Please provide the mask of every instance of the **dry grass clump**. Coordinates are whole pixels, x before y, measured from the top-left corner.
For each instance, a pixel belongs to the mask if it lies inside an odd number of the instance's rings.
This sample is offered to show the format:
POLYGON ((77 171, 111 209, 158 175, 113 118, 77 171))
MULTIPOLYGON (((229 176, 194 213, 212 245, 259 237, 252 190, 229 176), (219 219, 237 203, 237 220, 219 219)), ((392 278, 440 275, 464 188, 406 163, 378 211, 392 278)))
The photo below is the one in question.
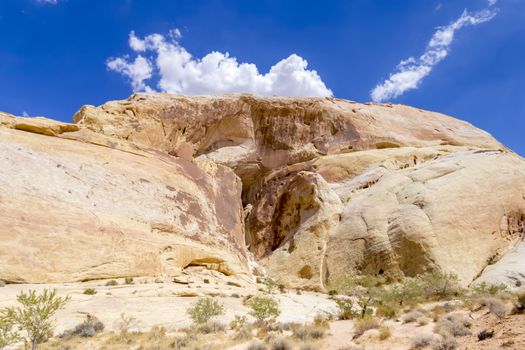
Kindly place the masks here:
POLYGON ((376 329, 380 327, 381 325, 380 321, 376 318, 372 317, 364 317, 364 318, 356 320, 354 324, 354 328, 355 332, 354 336, 355 338, 359 337, 365 333, 367 331, 371 329, 376 329))
POLYGON ((391 337, 391 330, 388 326, 384 325, 380 327, 379 332, 379 339, 381 340, 385 340, 391 337))
POLYGON ((433 350, 453 350, 457 348, 458 347, 458 343, 456 339, 450 336, 444 336, 443 338, 434 340, 431 345, 433 350))
POLYGON ((248 350, 268 350, 268 348, 266 346, 266 345, 259 341, 255 341, 248 345, 249 346, 245 349, 248 350))
POLYGON ((318 314, 314 317, 313 324, 315 326, 326 330, 330 329, 330 325, 331 317, 325 317, 319 314, 318 314))
POLYGON ((452 337, 461 336, 465 336, 470 334, 471 321, 463 314, 456 313, 446 315, 439 320, 434 328, 434 332, 441 335, 446 338, 448 336, 454 336, 452 337))
POLYGON ((502 300, 495 298, 482 298, 484 299, 480 299, 480 305, 488 308, 489 312, 495 315, 500 318, 501 318, 505 317, 507 313, 507 309, 505 304, 502 300))
POLYGON ((425 318, 425 315, 421 312, 417 310, 413 310, 409 312, 402 316, 402 319, 403 323, 407 323, 418 322, 420 319, 425 318))
POLYGON ((322 328, 314 325, 310 325, 307 324, 296 327, 293 327, 291 330, 293 334, 293 336, 303 341, 305 341, 311 339, 322 339, 325 335, 325 329, 322 328))
POLYGON ((292 350, 292 344, 287 340, 283 338, 275 338, 277 339, 273 339, 269 342, 270 344, 270 349, 273 350, 292 350))
POLYGON ((219 321, 215 320, 210 320, 204 324, 199 326, 198 331, 204 334, 223 332, 226 330, 226 325, 223 323, 219 321))
POLYGON ((312 344, 302 344, 299 348, 299 350, 319 350, 319 349, 316 345, 312 344))
POLYGON ((426 347, 430 345, 432 342, 434 338, 432 335, 426 334, 421 334, 423 335, 418 335, 412 339, 411 348, 409 349, 421 349, 426 347))

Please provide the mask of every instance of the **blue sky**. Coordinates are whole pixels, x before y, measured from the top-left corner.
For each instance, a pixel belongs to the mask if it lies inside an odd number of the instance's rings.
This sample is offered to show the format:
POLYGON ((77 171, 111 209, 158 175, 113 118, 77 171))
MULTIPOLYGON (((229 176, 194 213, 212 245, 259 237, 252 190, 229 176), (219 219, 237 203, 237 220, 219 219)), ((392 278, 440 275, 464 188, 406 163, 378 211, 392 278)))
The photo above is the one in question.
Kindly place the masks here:
POLYGON ((431 38, 458 21, 466 8, 468 17, 454 32, 453 40, 437 48, 433 53, 446 51, 446 57, 432 61, 423 78, 397 96, 386 94, 386 99, 455 116, 486 130, 518 153, 525 154, 523 131, 525 126, 525 0, 500 0, 490 7, 487 0, 423 0, 259 1, 91 0, 0 0, 0 110, 16 114, 42 115, 70 122, 75 111, 83 104, 100 104, 108 100, 125 98, 133 92, 130 74, 137 78, 135 88, 174 91, 189 93, 233 91, 241 89, 269 94, 325 94, 330 92, 336 97, 370 102, 372 90, 395 74, 429 66, 422 55, 429 52, 431 38), (189 54, 192 69, 179 69, 172 63, 189 54), (223 62, 222 69, 209 71, 209 65, 218 60, 223 62), (194 74, 205 72, 210 78, 204 81, 194 74), (131 66, 141 56, 144 64, 131 66), (400 68, 396 68, 402 61, 409 62, 400 68), (246 62, 254 65, 234 66, 246 62), (130 46, 130 33, 135 42, 130 46))

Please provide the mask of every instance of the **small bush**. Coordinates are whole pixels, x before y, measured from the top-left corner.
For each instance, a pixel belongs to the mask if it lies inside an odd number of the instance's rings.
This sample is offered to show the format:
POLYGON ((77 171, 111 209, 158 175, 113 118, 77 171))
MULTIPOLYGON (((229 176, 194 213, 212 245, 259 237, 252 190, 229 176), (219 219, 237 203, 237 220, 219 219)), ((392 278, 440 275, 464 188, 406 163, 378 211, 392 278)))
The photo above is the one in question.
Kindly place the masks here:
POLYGON ((525 308, 525 293, 523 293, 517 296, 519 297, 517 299, 519 304, 524 308, 525 308))
POLYGON ((504 302, 498 299, 494 298, 488 298, 481 300, 481 302, 482 306, 486 306, 488 308, 489 312, 495 315, 500 318, 502 318, 506 315, 507 309, 506 311, 506 306, 504 302))
POLYGON ((223 332, 226 330, 226 326, 224 323, 214 320, 208 320, 206 323, 202 324, 199 328, 199 332, 206 334, 214 333, 223 332))
POLYGON ((208 284, 210 283, 210 280, 206 278, 204 280, 203 278, 203 283, 208 284))
POLYGON ((117 286, 118 284, 119 283, 115 280, 110 280, 106 282, 105 286, 117 286))
POLYGON ((391 331, 389 327, 385 325, 384 325, 380 327, 379 332, 379 339, 381 340, 385 340, 391 337, 391 331))
POLYGON ((340 298, 335 300, 336 303, 339 309, 339 319, 342 320, 348 320, 354 318, 357 314, 354 308, 354 306, 353 301, 349 298, 340 298))
POLYGON ((396 317, 398 313, 398 309, 390 305, 381 304, 376 307, 376 311, 375 315, 379 317, 383 317, 386 318, 391 319, 396 317))
POLYGON ((432 349, 435 350, 453 350, 457 348, 458 347, 458 343, 456 339, 450 336, 445 336, 441 339, 435 339, 432 343, 432 349))
POLYGON ((408 314, 403 315, 402 319, 403 323, 407 323, 416 322, 425 317, 424 314, 419 311, 415 310, 413 310, 407 313, 408 314))
POLYGON ((203 324, 209 321, 211 318, 222 315, 224 313, 224 309, 222 305, 218 302, 212 298, 205 297, 198 300, 187 309, 187 313, 195 324, 203 324))
POLYGON ((414 338, 412 340, 411 349, 419 349, 424 348, 428 346, 432 343, 434 337, 431 335, 425 334, 427 335, 418 335, 414 338))
POLYGON ((248 320, 246 316, 244 315, 240 315, 236 314, 234 317, 234 321, 233 319, 230 323, 230 327, 232 330, 236 330, 244 327, 247 326, 248 320))
POLYGON ((46 341, 53 332, 54 326, 53 319, 54 315, 59 309, 63 308, 70 299, 69 297, 58 297, 56 289, 50 290, 46 289, 40 294, 31 289, 28 293, 22 292, 17 296, 17 300, 21 307, 10 307, 0 310, 0 314, 5 322, 15 325, 21 330, 25 331, 26 336, 30 342, 33 349, 36 349, 37 345, 46 341))
POLYGON ((302 344, 299 349, 300 350, 317 350, 320 349, 316 346, 312 344, 302 344))
POLYGON ((459 280, 457 276, 453 274, 444 273, 439 271, 436 271, 424 274, 418 277, 422 289, 423 295, 427 300, 438 300, 447 299, 453 296, 457 296, 461 294, 462 290, 459 284, 459 280))
POLYGON ((264 278, 262 282, 266 287, 266 289, 267 293, 272 294, 275 290, 279 288, 279 284, 274 280, 271 278, 264 278))
POLYGON ((92 337, 96 334, 104 330, 105 327, 103 323, 101 322, 95 317, 91 315, 87 315, 87 319, 73 328, 74 329, 66 330, 59 338, 69 339, 76 336, 83 337, 92 337))
POLYGON ((280 313, 278 302, 274 299, 268 296, 261 295, 255 296, 248 301, 248 306, 252 309, 249 314, 254 317, 260 322, 272 317, 277 317, 280 313))
POLYGON ((243 341, 251 339, 253 336, 253 335, 250 328, 246 326, 239 328, 235 331, 234 338, 236 340, 243 341))
POLYGON ((508 287, 504 284, 488 284, 485 282, 483 282, 473 287, 471 291, 473 296, 495 296, 507 291, 508 291, 508 287))
POLYGON ((314 326, 324 329, 329 329, 330 327, 330 318, 322 316, 321 314, 317 314, 314 318, 313 323, 314 326))
POLYGON ((364 334, 367 330, 374 329, 376 329, 380 327, 380 322, 378 319, 371 317, 364 317, 366 318, 358 319, 354 324, 354 328, 355 332, 354 337, 359 337, 364 334))
POLYGON ((310 325, 302 325, 297 327, 293 327, 292 330, 293 336, 303 341, 305 341, 311 339, 322 339, 325 335, 325 330, 319 327, 310 325))
POLYGON ((267 348, 264 344, 259 341, 255 341, 257 342, 252 342, 252 343, 248 345, 247 350, 267 350, 267 348))
POLYGON ((440 334, 444 337, 451 336, 465 336, 471 334, 469 329, 471 325, 471 321, 467 319, 464 315, 460 314, 450 314, 441 318, 436 325, 433 332, 440 334))
POLYGON ((130 284, 134 284, 134 280, 133 277, 126 277, 125 280, 125 284, 130 285, 130 284))
POLYGON ((270 349, 273 350, 292 350, 292 346, 290 342, 285 339, 281 338, 277 338, 279 339, 274 339, 270 341, 270 349))
POLYGON ((94 295, 98 292, 94 289, 92 288, 88 288, 83 291, 83 294, 88 295, 94 295))
POLYGON ((132 329, 138 327, 139 323, 139 321, 135 318, 124 313, 121 313, 120 318, 121 319, 117 322, 117 326, 121 333, 128 333, 130 329, 132 329))

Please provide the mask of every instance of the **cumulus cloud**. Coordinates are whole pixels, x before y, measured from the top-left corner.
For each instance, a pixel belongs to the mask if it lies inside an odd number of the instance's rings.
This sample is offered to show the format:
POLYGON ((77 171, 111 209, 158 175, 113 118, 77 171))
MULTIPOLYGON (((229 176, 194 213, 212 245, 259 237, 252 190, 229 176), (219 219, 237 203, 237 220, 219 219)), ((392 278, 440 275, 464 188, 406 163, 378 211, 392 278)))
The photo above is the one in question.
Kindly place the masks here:
POLYGON ((38 3, 49 4, 55 5, 58 4, 58 0, 37 0, 38 3))
POLYGON ((282 96, 332 96, 332 91, 328 89, 315 70, 309 70, 307 61, 298 55, 293 54, 273 65, 267 73, 261 74, 256 65, 251 63, 239 63, 236 58, 226 53, 213 51, 201 58, 195 58, 178 42, 182 35, 179 29, 173 29, 167 35, 153 34, 140 38, 134 32, 130 32, 128 42, 131 49, 136 56, 133 60, 126 56, 107 59, 106 65, 109 69, 125 76, 130 82, 134 91, 152 91, 156 89, 165 92, 188 94, 236 93, 245 92, 263 96, 277 95, 282 96))
POLYGON ((438 28, 431 38, 424 53, 418 57, 411 57, 400 62, 393 73, 384 81, 376 86, 371 92, 371 97, 374 101, 379 102, 386 101, 398 97, 409 90, 416 89, 424 78, 429 75, 435 65, 436 65, 448 56, 451 44, 457 31, 466 26, 474 26, 489 21, 496 15, 497 11, 493 9, 486 9, 470 14, 466 9, 460 17, 450 24, 446 26, 438 28))
POLYGON ((488 0, 488 5, 490 6, 494 6, 497 2, 499 0, 488 0))

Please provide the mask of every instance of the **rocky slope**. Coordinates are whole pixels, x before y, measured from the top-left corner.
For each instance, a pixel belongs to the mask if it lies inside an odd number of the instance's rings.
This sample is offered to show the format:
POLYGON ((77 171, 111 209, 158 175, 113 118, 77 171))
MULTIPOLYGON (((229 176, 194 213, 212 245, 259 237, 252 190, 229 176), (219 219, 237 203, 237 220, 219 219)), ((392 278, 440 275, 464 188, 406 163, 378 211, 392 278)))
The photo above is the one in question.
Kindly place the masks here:
POLYGON ((477 279, 492 281, 501 273, 489 273, 496 267, 509 277, 500 279, 515 288, 525 281, 525 272, 514 256, 523 256, 519 247, 525 231, 525 161, 486 133, 465 122, 447 116, 400 105, 361 104, 337 99, 260 98, 244 95, 188 97, 163 94, 137 94, 124 101, 111 101, 99 107, 83 106, 74 117, 74 124, 2 116, 0 143, 2 149, 0 182, 1 194, 0 255, 9 257, 7 266, 0 266, 0 278, 16 281, 77 280, 129 275, 175 275, 191 264, 204 264, 229 274, 245 274, 249 268, 248 248, 271 276, 292 287, 325 288, 340 278, 362 273, 383 274, 394 278, 439 269, 457 274, 465 285, 477 279))

